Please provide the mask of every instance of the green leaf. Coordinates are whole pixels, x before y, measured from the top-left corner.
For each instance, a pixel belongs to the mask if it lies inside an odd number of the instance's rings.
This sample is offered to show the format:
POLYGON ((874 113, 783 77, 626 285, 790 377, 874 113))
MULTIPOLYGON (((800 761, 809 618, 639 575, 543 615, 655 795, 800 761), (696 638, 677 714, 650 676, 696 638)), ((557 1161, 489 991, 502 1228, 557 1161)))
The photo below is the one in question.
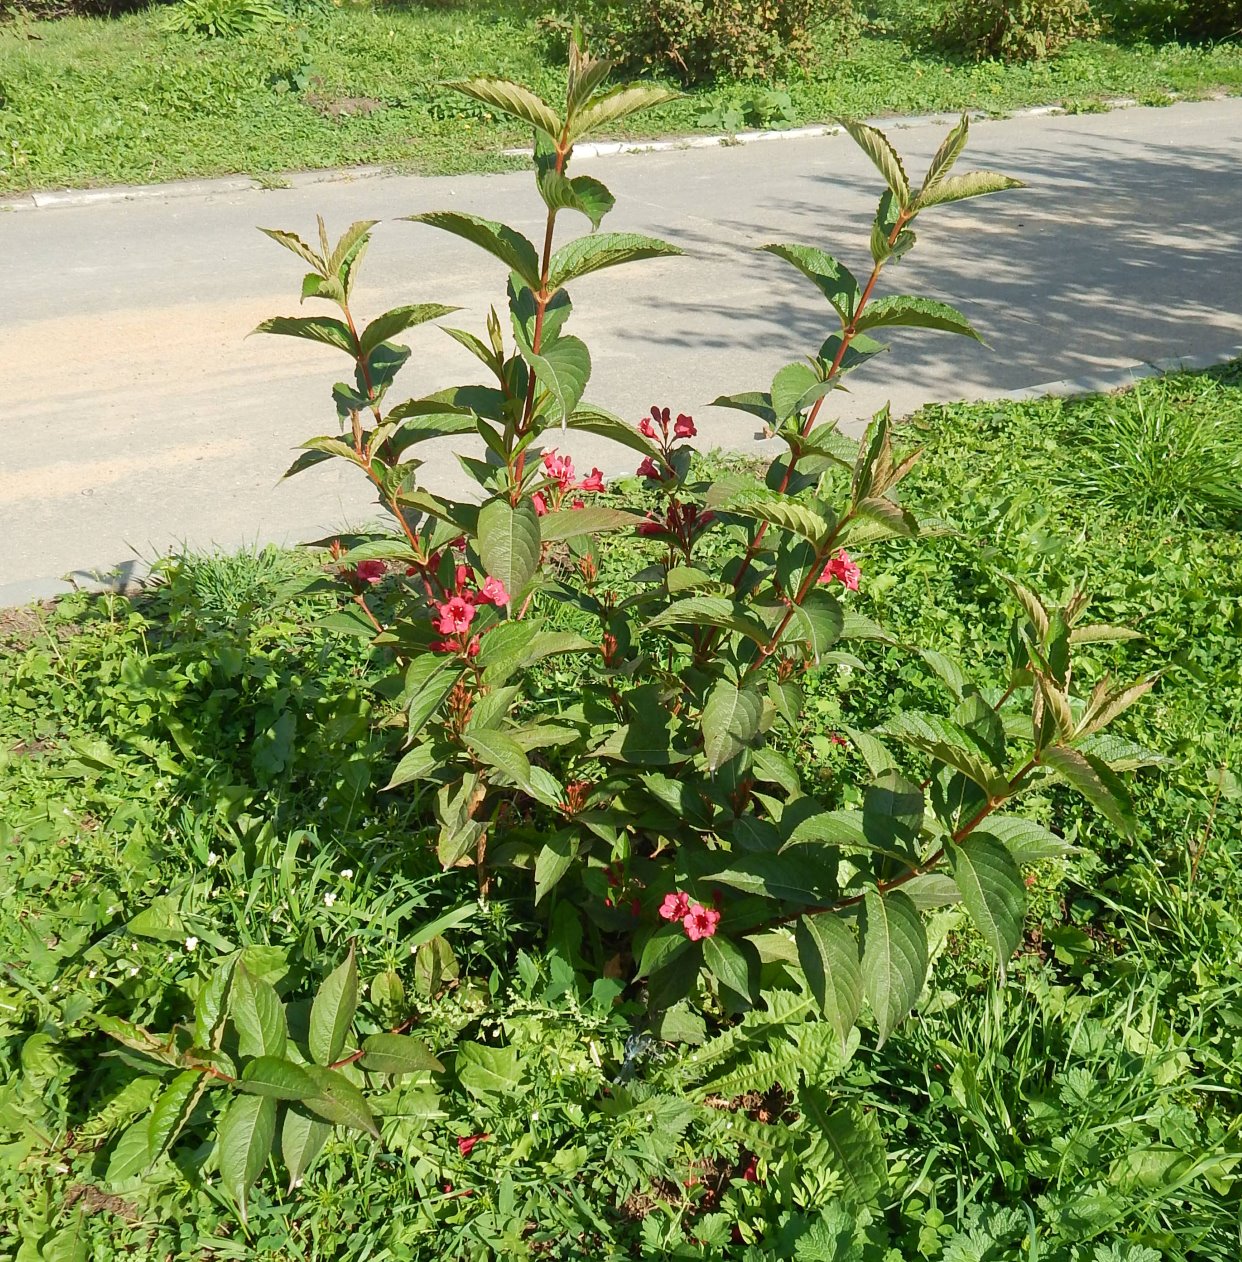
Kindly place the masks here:
POLYGON ((302 1106, 335 1124, 344 1125, 379 1137, 379 1131, 370 1107, 358 1087, 338 1072, 316 1065, 308 1065, 306 1069, 318 1089, 318 1094, 305 1100, 302 1106))
POLYGON ((875 128, 852 119, 840 118, 841 124, 872 161, 884 179, 900 206, 904 208, 910 201, 909 181, 898 153, 883 133, 875 128))
POLYGON ((231 957, 215 967, 207 979, 203 982, 195 999, 194 1042, 199 1047, 218 1050, 222 1040, 227 1006, 226 1001, 233 975, 234 964, 231 957))
POLYGON ((523 1084, 523 1075, 519 1065, 517 1048, 510 1046, 495 1048, 473 1043, 458 1044, 456 1065, 458 1080, 463 1088, 475 1097, 506 1096, 514 1094, 523 1084))
POLYGON ((287 1031, 284 1007, 276 991, 269 983, 254 979, 243 964, 238 964, 232 984, 230 1014, 238 1035, 238 1052, 243 1058, 264 1056, 275 1057, 283 1056, 286 1047, 287 1031))
POLYGON ((826 390, 831 387, 822 382, 819 376, 807 362, 795 361, 786 365, 777 372, 773 380, 770 397, 773 410, 778 420, 783 421, 812 402, 816 391, 822 386, 826 390))
POLYGON ((238 1096, 230 1103, 220 1122, 216 1142, 217 1160, 224 1189, 236 1204, 243 1224, 247 1221, 246 1199, 249 1190, 262 1171, 271 1153, 275 1134, 277 1104, 275 1099, 253 1096, 238 1096))
POLYGON ((594 536, 619 530, 632 529, 644 519, 641 515, 632 511, 591 504, 579 509, 566 509, 548 513, 539 519, 543 542, 554 542, 585 535, 594 536))
POLYGON ((579 111, 571 121, 568 138, 574 143, 595 129, 630 115, 678 99, 681 94, 666 88, 636 83, 631 83, 618 86, 600 96, 585 108, 579 111))
POLYGON ((354 950, 351 944, 346 960, 324 980, 315 996, 311 1012, 308 1041, 309 1050, 314 1061, 321 1066, 328 1066, 339 1059, 356 1012, 358 992, 358 978, 354 950))
POLYGON ((599 181, 587 176, 581 176, 571 179, 551 167, 539 173, 537 179, 538 187, 545 203, 550 210, 571 209, 586 216, 591 223, 593 231, 597 231, 603 218, 615 206, 615 196, 599 181))
POLYGON ((1008 790, 1008 779, 986 763, 983 751, 964 729, 942 716, 909 711, 890 719, 879 731, 931 756, 960 772, 980 786, 991 798, 1004 797, 1008 790))
POLYGON ((815 588, 807 594, 800 606, 794 606, 789 624, 783 637, 784 641, 797 640, 805 643, 814 663, 818 664, 824 653, 842 636, 846 623, 844 610, 839 601, 826 590, 815 588))
POLYGON ((1053 746, 1043 749, 1039 756, 1040 763, 1057 774, 1081 794, 1125 835, 1132 833, 1134 825, 1133 806, 1125 786, 1111 769, 1099 759, 1075 749, 1063 746, 1053 746))
POLYGON ((468 80, 447 82, 443 86, 474 98, 528 124, 548 137, 554 144, 559 141, 563 124, 552 108, 530 90, 514 82, 492 77, 478 77, 468 80))
POLYGON ((795 936, 799 960, 818 1006, 844 1046, 856 1022, 863 1000, 863 982, 858 945, 853 933, 840 916, 827 912, 798 919, 795 936))
POLYGON ((461 212, 439 211, 405 217, 411 221, 424 223, 451 233, 477 244, 502 261, 534 291, 540 289, 540 270, 539 257, 533 244, 519 232, 501 223, 461 212))
POLYGON ((809 1088, 799 1094, 799 1099, 805 1106, 809 1120, 825 1141, 831 1155, 831 1166, 842 1178, 843 1199, 856 1206, 871 1206, 878 1201, 887 1186, 887 1162, 878 1120, 874 1112, 868 1112, 858 1103, 831 1108, 831 1097, 817 1088, 809 1088))
POLYGON ((939 182, 935 188, 919 195, 916 205, 919 210, 934 206, 998 192, 1027 187, 1024 182, 998 173, 987 171, 977 171, 955 176, 950 176, 939 182))
POLYGON ((1061 837, 1035 822, 1014 816, 993 814, 972 833, 972 837, 987 835, 998 840, 1007 847, 1015 862, 1020 865, 1031 864, 1048 858, 1061 857, 1071 852, 1073 847, 1061 837))
POLYGON ((635 427, 602 409, 589 407, 576 409, 568 419, 568 428, 581 430, 607 438, 642 454, 658 460, 660 451, 654 444, 640 434, 635 427))
POLYGON ((741 688, 730 681, 722 679, 715 684, 703 708, 701 723, 704 741, 704 749, 709 771, 713 773, 742 749, 753 742, 758 733, 763 710, 762 699, 757 691, 749 685, 741 688))
POLYGON ((503 685, 515 671, 524 669, 550 656, 571 653, 595 651, 596 647, 588 640, 572 632, 540 630, 538 623, 528 620, 524 622, 505 623, 493 629, 484 639, 476 663, 484 672, 484 683, 493 688, 503 685))
MULTIPOLYGON (((436 654, 428 653, 413 660, 406 674, 407 740, 412 741, 439 709, 443 701, 461 676, 462 669, 455 660, 436 654)), ((388 788, 404 782, 398 777, 400 764, 388 788)))
POLYGON ((1020 869, 1005 844, 998 839, 978 831, 959 844, 950 844, 947 848, 949 866, 965 907, 998 961, 1003 975, 1008 961, 1021 943, 1025 911, 1025 887, 1020 869))
POLYGON ((110 1155, 105 1176, 108 1182, 114 1184, 123 1182, 145 1172, 153 1163, 151 1152, 148 1118, 144 1116, 129 1126, 118 1139, 110 1155))
POLYGON ((702 939, 703 963, 707 970, 723 988, 742 1001, 750 1002, 757 989, 759 960, 756 950, 745 951, 743 945, 723 936, 715 935, 702 939))
POLYGON ((927 204, 926 199, 947 177, 966 146, 969 135, 969 117, 964 113, 957 126, 951 130, 934 155, 916 201, 920 208, 927 204))
POLYGON ((369 323, 360 336, 361 357, 365 358, 378 346, 410 328, 431 320, 437 319, 461 309, 434 303, 426 303, 400 306, 385 313, 369 323))
POLYGON ((878 776, 865 790, 862 811, 864 831, 869 842, 886 853, 916 857, 916 849, 925 813, 924 793, 920 787, 894 770, 887 770, 878 776))
POLYGON ((401 1075, 419 1072, 443 1072, 443 1066, 422 1041, 407 1035, 388 1033, 378 1033, 368 1037, 362 1044, 364 1055, 359 1063, 366 1071, 392 1075, 401 1075))
POLYGON ((683 254, 680 248, 654 238, 632 233, 592 234, 575 240, 557 250, 551 260, 547 292, 554 292, 571 281, 595 271, 640 259, 683 254))
POLYGON ((948 305, 935 300, 910 296, 889 296, 872 301, 858 319, 856 326, 859 331, 892 326, 914 327, 941 330, 969 337, 982 343, 982 338, 959 311, 948 305))
POLYGON ((541 552, 541 533, 539 520, 532 503, 524 498, 514 507, 503 495, 487 501, 479 511, 477 531, 479 555, 487 574, 502 582, 513 600, 519 598, 538 568, 541 552))
POLYGON ((881 1046, 918 1000, 926 978, 927 968, 927 938, 921 918, 911 899, 899 890, 883 894, 871 886, 865 891, 864 900, 862 971, 866 995, 877 1023, 878 1041, 881 1046))
POLYGON ((764 421, 772 430, 778 427, 779 421, 772 403, 771 394, 764 392, 745 392, 729 396, 719 396, 713 401, 712 406, 739 410, 755 416, 764 421))
POLYGON ((253 1059, 244 1068, 237 1087, 242 1091, 250 1094, 284 1100, 303 1100, 319 1093, 314 1081, 303 1067, 279 1056, 265 1055, 253 1059))
POLYGON ((539 384, 551 394, 557 406, 556 419, 560 419, 567 427, 569 418, 578 406, 591 372, 590 354, 584 342, 574 336, 563 336, 551 341, 545 339, 537 353, 529 343, 516 318, 513 323, 515 340, 521 354, 534 372, 539 384))
POLYGON ((328 1123, 294 1109, 289 1109, 285 1112, 281 1133, 281 1154, 289 1176, 288 1191, 300 1185, 331 1133, 331 1127, 328 1123))
POLYGON ((751 639, 765 647, 771 637, 768 629, 750 616, 744 603, 724 597, 706 596, 691 596, 673 602, 646 625, 650 628, 708 625, 734 631, 751 639))
POLYGON ((291 251, 317 271, 325 270, 325 260, 321 259, 298 235, 287 231, 260 227, 259 231, 291 251))
POLYGON ((146 1119, 149 1163, 154 1163, 175 1141, 205 1090, 208 1076, 198 1071, 185 1071, 174 1077, 155 1102, 150 1116, 146 1119))
POLYGON ((290 336, 312 341, 338 348, 354 359, 357 353, 353 337, 347 325, 340 319, 324 316, 306 317, 275 317, 261 322, 253 332, 290 336))
POLYGON ((849 269, 818 248, 795 244, 769 243, 759 248, 781 258, 793 265, 816 285, 835 309, 844 325, 852 321, 861 293, 859 283, 849 269))
POLYGON ((501 772, 517 785, 524 788, 530 783, 531 767, 528 759, 518 742, 506 733, 496 729, 469 730, 462 736, 467 746, 484 764, 501 772))
POLYGON ((536 857, 534 872, 536 905, 566 875, 573 865, 578 853, 579 841, 570 831, 550 837, 536 857))

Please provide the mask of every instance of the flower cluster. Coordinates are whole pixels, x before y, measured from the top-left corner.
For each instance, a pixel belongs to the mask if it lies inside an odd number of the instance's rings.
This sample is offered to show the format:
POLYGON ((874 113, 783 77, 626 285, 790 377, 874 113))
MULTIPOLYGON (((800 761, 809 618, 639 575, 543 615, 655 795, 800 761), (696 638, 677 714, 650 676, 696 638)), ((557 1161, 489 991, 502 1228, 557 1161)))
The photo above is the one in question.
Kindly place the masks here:
POLYGON ((860 568, 844 549, 839 549, 835 555, 828 561, 820 575, 819 581, 822 585, 837 580, 850 591, 858 591, 861 574, 860 568))
POLYGON ((458 564, 456 571, 454 592, 441 601, 431 601, 433 629, 446 638, 432 643, 433 651, 461 653, 468 657, 476 657, 480 646, 480 636, 469 634, 479 606, 493 605, 502 606, 510 604, 510 596, 501 580, 488 576, 477 590, 469 585, 474 576, 468 566, 458 564))
MULTIPOLYGON (((575 481, 575 469, 572 457, 559 455, 554 448, 543 453, 542 460, 549 483, 546 494, 544 490, 536 491, 532 496, 532 502, 539 517, 562 507, 566 496, 573 491, 580 491, 600 493, 606 490, 601 469, 593 468, 588 476, 579 481, 575 481), (548 492, 552 497, 549 503, 548 492)), ((585 508, 585 501, 575 497, 571 501, 569 507, 573 509, 585 508)))
POLYGON ((686 893, 678 891, 666 895, 659 909, 659 915, 668 922, 680 921, 689 940, 694 941, 713 936, 721 919, 721 911, 696 902, 692 903, 686 893))
MULTIPOLYGON (((663 447, 668 448, 670 441, 670 409, 652 406, 650 416, 639 422, 638 429, 643 436, 651 440, 657 440, 657 425, 659 428, 659 438, 663 447)), ((693 419, 685 414, 679 414, 671 427, 672 438, 681 439, 696 437, 697 432, 693 419)))

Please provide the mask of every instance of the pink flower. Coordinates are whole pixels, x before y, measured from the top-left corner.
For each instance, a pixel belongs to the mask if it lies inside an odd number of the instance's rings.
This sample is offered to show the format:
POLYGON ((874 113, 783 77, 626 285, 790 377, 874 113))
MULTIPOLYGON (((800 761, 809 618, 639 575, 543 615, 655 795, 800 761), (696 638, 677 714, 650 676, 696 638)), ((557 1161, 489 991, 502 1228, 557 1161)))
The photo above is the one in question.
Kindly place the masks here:
POLYGON ((691 941, 697 941, 703 938, 714 936, 717 926, 721 919, 721 913, 713 908, 708 908, 698 903, 691 905, 681 921, 687 936, 691 941))
POLYGON ((386 563, 381 560, 363 560, 357 564, 355 573, 358 580, 374 586, 382 581, 386 573, 386 563))
POLYGON ((652 458, 649 456, 643 459, 636 471, 638 476, 648 478, 657 481, 663 480, 663 474, 652 458))
POLYGON ((439 619, 434 623, 436 628, 443 636, 467 631, 475 616, 476 611, 473 602, 461 596, 455 596, 438 606, 439 619))
POLYGON ((642 536, 649 536, 658 535, 664 532, 665 528, 661 522, 653 519, 649 519, 639 524, 636 528, 636 533, 642 536))
POLYGON ((430 649, 434 652, 443 652, 450 653, 457 652, 460 648, 459 642, 452 640, 439 640, 431 642, 430 649))
POLYGON ((510 604, 510 596, 501 580, 489 576, 482 585, 480 597, 483 603, 490 603, 500 606, 510 604))
POLYGON ((478 1143, 488 1140, 490 1137, 490 1133, 481 1133, 472 1136, 464 1137, 458 1137, 457 1142, 459 1152, 462 1157, 467 1157, 478 1143))
POLYGON ((677 438, 687 438, 696 437, 697 431, 693 420, 690 416, 683 414, 679 414, 674 427, 674 436, 677 438))
POLYGON ((838 733, 834 732, 829 734, 828 739, 834 745, 848 747, 849 741, 838 733))
POLYGON ((586 506, 585 501, 579 498, 575 498, 571 504, 571 510, 577 510, 584 509, 586 506))
POLYGON ((819 583, 829 583, 835 579, 843 584, 848 590, 857 591, 861 574, 860 568, 844 549, 840 549, 826 565, 820 575, 819 583))
POLYGON ((549 478, 556 482, 562 490, 569 490, 574 478, 574 466, 571 458, 558 456, 554 449, 543 453, 542 460, 549 478))
POLYGON ((603 492, 605 488, 602 471, 597 468, 592 468, 590 475, 581 481, 578 486, 578 489, 589 492, 603 492))
POLYGON ((480 635, 476 635, 471 638, 466 649, 466 656, 472 659, 478 656, 481 646, 480 635))
POLYGON ((638 423, 638 429, 641 435, 649 439, 654 439, 657 435, 653 424, 650 418, 645 417, 638 423))
POLYGON ((681 920, 690 912, 690 904, 688 895, 683 892, 676 892, 666 895, 659 909, 659 915, 667 921, 681 920))
POLYGON ((534 492, 531 498, 533 506, 536 512, 537 516, 542 517, 548 513, 548 507, 546 499, 542 492, 534 492))

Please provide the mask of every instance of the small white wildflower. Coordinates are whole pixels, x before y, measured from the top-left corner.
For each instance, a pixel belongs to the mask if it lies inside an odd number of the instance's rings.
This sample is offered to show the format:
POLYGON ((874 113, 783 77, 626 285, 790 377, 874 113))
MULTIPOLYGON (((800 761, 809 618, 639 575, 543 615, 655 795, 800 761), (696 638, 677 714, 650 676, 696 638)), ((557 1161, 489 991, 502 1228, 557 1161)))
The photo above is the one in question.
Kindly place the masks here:
POLYGON ((196 950, 199 943, 198 938, 192 935, 186 938, 184 943, 186 951, 191 952, 196 950))
POLYGON ((139 946, 137 942, 133 942, 130 949, 135 952, 139 950, 139 946))
POLYGON ((129 969, 129 974, 131 977, 137 975, 140 971, 138 966, 134 966, 129 969))
POLYGON ((538 1121, 540 1116, 538 1110, 531 1112, 530 1119, 532 1121, 538 1121))
POLYGON ((353 869, 349 868, 346 868, 341 870, 341 877, 347 881, 352 880, 354 873, 353 869))
POLYGON ((167 962, 174 962, 176 958, 175 952, 169 952, 166 957, 167 962))
POLYGON ((219 861, 220 856, 216 852, 209 850, 207 857, 207 867, 214 867, 219 861))
POLYGON ((88 978, 93 979, 97 976, 97 972, 94 968, 88 971, 88 978))
POLYGON ((324 905, 331 908, 336 900, 337 895, 332 892, 326 892, 324 895, 324 905))

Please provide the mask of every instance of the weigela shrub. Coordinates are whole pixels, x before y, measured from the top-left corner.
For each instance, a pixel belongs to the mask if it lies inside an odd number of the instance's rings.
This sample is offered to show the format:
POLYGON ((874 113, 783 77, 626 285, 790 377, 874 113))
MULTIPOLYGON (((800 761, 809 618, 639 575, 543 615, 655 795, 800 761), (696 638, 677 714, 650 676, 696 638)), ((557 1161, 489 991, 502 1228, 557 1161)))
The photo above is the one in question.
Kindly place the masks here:
MULTIPOLYGON (((725 1015, 774 1003, 778 991, 807 993, 848 1057, 864 1007, 881 1043, 917 1002, 929 970, 925 911, 960 901, 1003 967, 1023 939, 1024 864, 1064 849, 1063 840, 1010 809, 1029 790, 1063 780, 1120 829, 1130 827, 1130 801, 1116 771, 1128 753, 1102 729, 1154 684, 1098 681, 1084 693, 1073 667, 1076 645, 1130 634, 1087 622, 1080 592, 1052 607, 1018 584, 1008 672, 982 681, 939 652, 907 645, 945 685, 942 710, 897 712, 877 731, 844 733, 868 770, 856 809, 829 809, 802 776, 803 678, 828 666, 860 666, 852 642, 896 639, 858 609, 872 544, 934 531, 900 502, 900 485, 920 453, 896 450, 886 410, 856 442, 824 414, 831 393, 883 349, 876 334, 906 327, 977 336, 963 315, 938 300, 878 292, 882 275, 916 246, 915 226, 935 207, 1016 187, 995 172, 954 173, 969 134, 965 119, 947 136, 918 185, 881 132, 850 120, 842 124, 883 176, 865 280, 815 244, 762 245, 821 292, 830 317, 822 343, 777 371, 768 389, 715 400, 758 417, 783 448, 764 475, 700 481, 691 462, 696 420, 660 402, 635 424, 584 400, 592 363, 586 344, 567 331, 573 281, 597 270, 681 251, 649 236, 599 231, 615 199, 597 178, 568 174, 575 143, 671 94, 639 83, 606 88, 607 66, 572 43, 565 101, 558 110, 518 84, 483 77, 454 86, 533 128, 535 183, 548 215, 541 248, 507 225, 459 211, 423 212, 412 221, 474 242, 508 273, 504 318, 493 306, 481 332, 444 328, 486 368, 486 379, 389 404, 393 384, 412 351, 396 338, 455 309, 432 301, 400 306, 362 324, 352 308, 353 287, 374 223, 354 223, 337 242, 266 230, 308 266, 301 293, 337 312, 268 319, 261 331, 319 342, 349 358, 354 377, 333 387, 340 431, 308 441, 290 473, 344 460, 371 482, 397 530, 335 546, 318 588, 341 593, 351 628, 390 653, 398 671, 407 742, 390 787, 423 793, 435 820, 439 862, 473 869, 482 900, 502 872, 509 892, 523 888, 550 925, 565 913, 589 927, 586 968, 617 977, 646 1005, 653 1033, 670 1035, 689 1004, 725 1015), (560 450, 570 430, 610 438, 629 454, 644 489, 640 507, 560 450), (479 488, 473 500, 453 501, 423 483, 420 444, 447 436, 467 444, 459 459, 479 488), (557 244, 567 211, 589 220, 589 234, 557 244), (641 564, 624 581, 602 577, 635 553, 641 564)), ((315 997, 306 1044, 291 1039, 281 1002, 266 980, 227 960, 201 989, 192 1030, 158 1036, 114 1021, 111 1031, 132 1049, 180 1070, 122 1156, 125 1170, 158 1158, 208 1088, 236 1093, 220 1120, 220 1165, 227 1189, 241 1204, 275 1140, 278 1107, 285 1110, 281 1142, 295 1182, 334 1124, 377 1131, 363 1088, 375 1079, 442 1068, 404 1021, 388 1033, 354 1034, 359 981, 352 953, 315 997)))
POLYGON ((1089 0, 956 0, 945 8, 934 29, 934 41, 943 47, 979 58, 995 58, 1010 62, 1041 60, 1051 56, 1075 40, 1094 37, 1100 29, 1089 0))

